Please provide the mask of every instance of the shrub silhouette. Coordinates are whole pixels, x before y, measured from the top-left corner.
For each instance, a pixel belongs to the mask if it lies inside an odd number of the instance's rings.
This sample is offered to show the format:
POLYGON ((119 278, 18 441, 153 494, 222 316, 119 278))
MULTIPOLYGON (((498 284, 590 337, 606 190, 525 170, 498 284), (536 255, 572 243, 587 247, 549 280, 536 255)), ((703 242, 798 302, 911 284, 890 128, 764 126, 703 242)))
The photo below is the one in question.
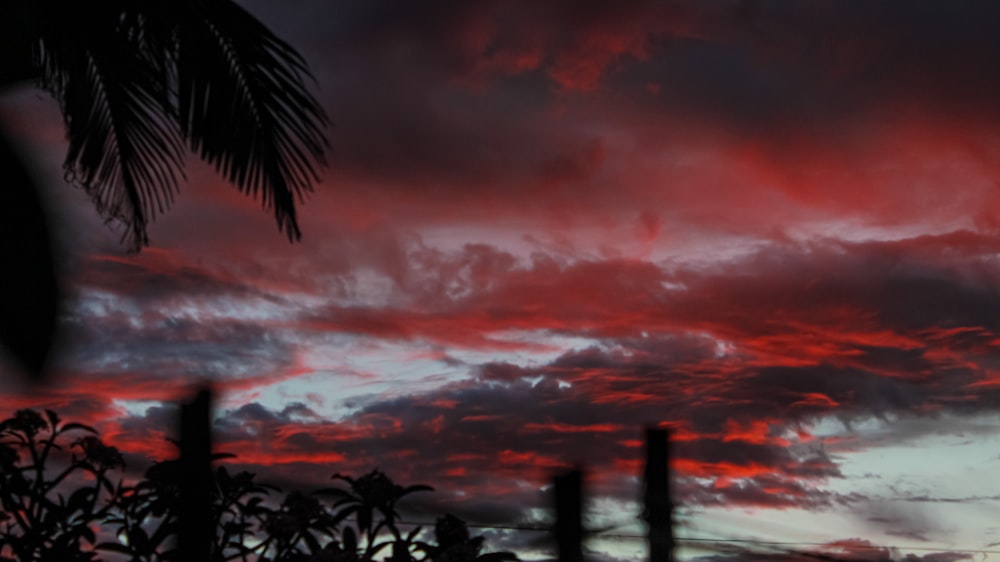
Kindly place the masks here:
POLYGON ((405 496, 418 491, 434 491, 430 486, 418 485, 403 487, 396 484, 383 473, 377 469, 357 479, 335 473, 332 479, 345 481, 350 486, 349 490, 330 488, 317 491, 317 495, 336 497, 334 508, 340 507, 339 516, 344 517, 351 515, 356 517, 358 533, 363 536, 367 544, 366 552, 370 554, 387 543, 378 544, 375 539, 383 529, 389 531, 394 539, 401 541, 402 537, 395 523, 398 518, 395 505, 405 496), (376 523, 374 515, 379 515, 382 519, 376 523))
POLYGON ((0 559, 25 561, 42 560, 87 561, 96 559, 92 548, 96 540, 95 528, 109 516, 120 496, 121 488, 109 481, 108 472, 125 466, 121 456, 115 448, 104 445, 96 436, 97 432, 91 427, 76 423, 63 424, 55 412, 47 409, 43 415, 33 410, 18 410, 13 418, 0 422, 0 546, 0 559))
POLYGON ((484 540, 482 536, 470 537, 466 523, 453 515, 447 514, 436 521, 434 534, 437 545, 423 545, 423 549, 427 554, 429 559, 434 562, 501 562, 519 559, 509 552, 482 553, 484 540))
MULTIPOLYGON (((177 533, 180 492, 184 482, 177 459, 156 462, 136 482, 127 484, 120 473, 114 483, 110 475, 126 466, 118 450, 101 442, 95 429, 79 423, 63 423, 54 411, 18 410, 12 418, 0 422, 0 561, 99 561, 104 554, 137 562, 165 562, 181 560, 173 541, 177 533)), ((223 465, 214 470, 211 510, 215 530, 211 561, 306 562, 374 562, 380 554, 386 562, 501 562, 518 558, 510 552, 482 554, 483 537, 470 537, 466 523, 449 514, 436 520, 432 543, 418 540, 423 534, 419 527, 404 535, 398 527, 397 503, 412 492, 433 490, 428 485, 399 486, 378 469, 357 478, 336 474, 332 478, 348 483, 348 489, 330 488, 307 494, 296 490, 283 495, 279 488, 257 482, 254 474, 244 471, 233 474, 223 465)), ((217 460, 234 456, 219 453, 212 458, 217 460)))

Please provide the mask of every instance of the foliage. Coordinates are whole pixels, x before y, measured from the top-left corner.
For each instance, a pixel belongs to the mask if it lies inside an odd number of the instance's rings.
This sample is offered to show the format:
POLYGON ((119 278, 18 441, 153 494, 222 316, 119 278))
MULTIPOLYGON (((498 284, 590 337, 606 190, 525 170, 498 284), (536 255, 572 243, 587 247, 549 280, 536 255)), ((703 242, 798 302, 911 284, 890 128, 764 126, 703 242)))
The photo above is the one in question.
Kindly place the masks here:
MULTIPOLYGON (((180 560, 174 543, 183 475, 176 460, 155 462, 138 481, 126 484, 121 474, 115 484, 109 474, 125 467, 120 451, 103 443, 93 428, 81 424, 63 423, 53 411, 20 410, 11 418, 0 423, 0 562, 57 560, 97 562, 105 555, 134 562, 166 562, 180 560)), ((404 534, 400 527, 398 502, 414 492, 432 490, 428 485, 399 486, 378 469, 357 478, 336 474, 332 478, 349 484, 347 489, 331 488, 308 494, 296 491, 282 495, 280 488, 255 482, 255 475, 248 472, 231 473, 224 465, 215 468, 211 508, 215 532, 211 561, 306 562, 373 562, 380 559, 389 562, 502 562, 518 558, 507 552, 482 554, 483 537, 470 537, 466 523, 449 514, 437 519, 431 543, 419 540, 424 532, 418 527, 404 534)), ((233 456, 219 453, 215 459, 233 456)))
POLYGON ((293 48, 232 0, 38 0, 21 7, 20 32, 16 38, 22 58, 0 67, 0 79, 6 83, 12 70, 28 67, 40 87, 52 94, 62 109, 69 146, 64 164, 66 177, 87 191, 100 214, 127 227, 123 237, 136 250, 148 244, 147 223, 169 206, 182 178, 186 148, 195 152, 241 191, 260 200, 264 207, 272 210, 278 225, 292 240, 300 237, 294 205, 311 187, 324 160, 326 114, 305 85, 309 74, 305 61, 293 48))
POLYGON ((482 553, 484 538, 480 536, 470 537, 467 526, 462 520, 449 514, 436 520, 435 533, 436 545, 426 545, 424 548, 432 562, 499 562, 519 560, 514 554, 508 552, 482 553))
POLYGON ((94 429, 78 423, 63 424, 55 412, 47 409, 43 415, 33 410, 18 410, 14 417, 0 423, 0 554, 3 560, 48 560, 87 561, 95 559, 92 547, 96 539, 94 527, 106 519, 115 506, 121 490, 108 479, 108 472, 125 465, 116 448, 105 446, 97 437, 94 429))
MULTIPOLYGON (((68 147, 63 167, 66 180, 85 190, 102 219, 122 228, 122 240, 134 252, 149 244, 148 225, 169 208, 183 180, 187 152, 195 153, 238 189, 272 212, 279 229, 293 242, 301 238, 296 207, 312 189, 325 162, 327 116, 308 86, 311 75, 301 54, 233 0, 7 0, 0 24, 0 88, 30 81, 53 96, 62 111, 68 147)), ((32 378, 41 378, 58 337, 58 316, 64 302, 58 247, 41 187, 7 135, 0 131, 0 174, 6 183, 0 191, 0 254, 19 274, 0 276, 0 343, 32 378)))
POLYGON ((418 491, 434 491, 431 487, 424 485, 404 487, 397 485, 383 473, 377 469, 357 479, 337 473, 332 478, 336 480, 341 480, 349 484, 349 490, 330 488, 317 491, 317 494, 336 498, 332 507, 341 508, 339 513, 345 516, 352 515, 356 517, 358 533, 365 539, 368 549, 375 550, 382 547, 375 540, 382 529, 388 530, 397 541, 402 538, 400 532, 395 524, 399 516, 396 510, 396 503, 405 496, 418 491), (379 515, 382 519, 376 523, 374 519, 375 515, 379 515))

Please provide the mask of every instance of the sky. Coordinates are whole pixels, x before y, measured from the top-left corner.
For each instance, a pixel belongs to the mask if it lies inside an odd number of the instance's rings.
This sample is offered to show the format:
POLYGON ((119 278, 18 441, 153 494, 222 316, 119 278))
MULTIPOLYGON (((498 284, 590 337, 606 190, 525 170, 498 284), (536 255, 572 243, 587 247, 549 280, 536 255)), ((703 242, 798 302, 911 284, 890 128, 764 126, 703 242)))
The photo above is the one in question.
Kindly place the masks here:
MULTIPOLYGON (((20 142, 54 203, 70 292, 65 343, 51 382, 43 389, 25 387, 9 362, 0 363, 3 410, 51 406, 67 419, 91 423, 136 466, 169 456, 175 402, 201 379, 218 383, 218 448, 238 455, 232 463, 288 488, 328 487, 333 472, 360 474, 377 467, 401 484, 430 484, 437 492, 410 497, 411 519, 426 521, 445 511, 484 525, 536 525, 548 518, 547 485, 554 472, 585 466, 589 525, 636 535, 643 427, 669 427, 674 437, 674 486, 680 537, 792 542, 861 561, 892 555, 913 562, 1000 560, 1000 302, 1000 5, 989 2, 778 0, 530 1, 248 0, 242 4, 303 53, 315 77, 315 92, 331 117, 329 165, 300 213, 303 241, 290 245, 267 213, 192 158, 178 201, 150 228, 151 247, 130 255, 81 193, 63 182, 64 133, 56 105, 35 90, 7 92, 0 101, 0 123, 20 142)), ((538 533, 484 529, 491 547, 544 557, 538 533)), ((590 540, 592 560, 635 560, 645 551, 641 541, 621 537, 590 540)), ((711 542, 688 543, 681 557, 721 562, 764 559, 711 542)))

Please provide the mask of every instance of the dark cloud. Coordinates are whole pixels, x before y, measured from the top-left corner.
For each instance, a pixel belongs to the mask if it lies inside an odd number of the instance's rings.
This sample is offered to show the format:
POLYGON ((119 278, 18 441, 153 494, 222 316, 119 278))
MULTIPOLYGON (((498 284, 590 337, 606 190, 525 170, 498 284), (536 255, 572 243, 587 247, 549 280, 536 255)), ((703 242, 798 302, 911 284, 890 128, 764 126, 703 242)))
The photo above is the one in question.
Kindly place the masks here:
MULTIPOLYGON (((72 268, 78 299, 66 322, 76 333, 63 364, 65 384, 36 397, 25 391, 7 393, 9 405, 49 405, 102 426, 135 460, 169 454, 170 407, 125 414, 114 399, 170 402, 190 377, 214 377, 229 390, 254 388, 301 374, 301 351, 331 335, 418 347, 469 379, 419 394, 353 396, 350 416, 331 421, 301 402, 273 408, 256 402, 234 405, 218 422, 220 446, 240 455, 234 462, 291 487, 328 485, 333 471, 360 473, 378 465, 403 483, 428 482, 442 490, 410 505, 417 512, 447 509, 475 521, 510 522, 526 517, 525 506, 540 505, 550 473, 579 462, 592 466, 601 495, 634 499, 643 425, 657 424, 674 430, 678 493, 690 505, 825 509, 859 506, 867 497, 831 491, 843 476, 841 454, 952 432, 980 435, 990 430, 969 420, 997 409, 1000 323, 995 145, 1000 9, 988 2, 656 1, 623 3, 558 1, 421 2, 305 0, 290 10, 256 0, 247 4, 304 51, 318 79, 318 91, 336 123, 332 173, 303 211, 306 243, 289 247, 247 216, 260 210, 198 167, 173 222, 160 222, 153 235, 167 246, 135 256, 102 254, 79 259, 72 268), (553 335, 581 341, 551 360, 533 363, 510 353, 552 352, 553 335), (516 244, 476 242, 463 227, 503 230, 516 244), (840 436, 812 435, 817 420, 842 420, 840 436), (892 431, 855 433, 856 424, 873 418, 892 431), (853 241, 806 237, 849 228, 853 241), (738 251, 716 253, 718 238, 733 237, 738 251), (876 227, 903 226, 887 235, 876 227)), ((860 514, 889 534, 918 539, 929 531, 895 514, 860 514)), ((831 545, 836 556, 873 561, 893 554, 870 544, 831 545)), ((950 562, 967 556, 943 551, 918 560, 950 562)), ((746 552, 714 557, 764 559, 746 552)))
POLYGON ((118 297, 161 302, 179 298, 226 296, 256 296, 260 294, 250 286, 221 268, 191 262, 178 253, 163 249, 151 248, 139 255, 130 256, 100 255, 93 256, 85 262, 78 264, 72 284, 82 289, 112 292, 118 297))
POLYGON ((124 257, 98 256, 82 261, 76 277, 75 297, 63 320, 67 343, 61 353, 59 370, 76 373, 79 383, 101 385, 96 380, 114 375, 124 378, 134 375, 145 377, 142 387, 148 387, 154 379, 173 389, 189 380, 200 378, 236 383, 274 378, 295 369, 295 346, 262 322, 268 319, 261 307, 271 307, 275 321, 284 310, 294 310, 295 306, 273 291, 251 286, 256 279, 242 280, 221 268, 191 263, 175 253, 153 249, 140 255, 124 257))
MULTIPOLYGON (((994 410, 996 396, 986 386, 968 393, 987 376, 977 363, 994 361, 991 343, 997 322, 989 312, 998 299, 988 282, 996 273, 978 254, 944 251, 964 234, 886 243, 815 243, 806 248, 775 245, 742 260, 706 269, 668 269, 614 262, 560 265, 545 261, 526 268, 501 259, 502 266, 430 268, 447 276, 474 269, 484 279, 450 302, 444 313, 353 308, 352 313, 371 320, 320 326, 383 338, 433 338, 453 345, 468 345, 467 333, 532 327, 602 339, 602 343, 563 354, 547 364, 527 367, 506 363, 485 363, 475 369, 476 378, 426 394, 365 401, 357 413, 336 423, 324 421, 300 404, 277 412, 249 405, 228 415, 225 433, 234 445, 266 435, 282 436, 265 458, 311 454, 336 456, 342 466, 359 470, 396 457, 402 481, 425 481, 450 490, 485 489, 522 498, 526 506, 537 492, 523 483, 544 481, 549 472, 581 461, 609 475, 639 467, 638 429, 652 422, 674 427, 683 498, 694 504, 826 508, 863 500, 829 491, 823 483, 842 477, 837 460, 807 429, 814 420, 833 415, 846 423, 878 417, 914 439, 929 432, 963 431, 961 416, 994 410), (957 418, 922 425, 908 422, 944 413, 957 418), (525 313, 513 315, 506 303, 521 302, 525 313), (499 311, 486 323, 481 322, 483 311, 499 311)), ((468 252, 472 264, 493 263, 490 251, 479 247, 468 252)), ((635 493, 627 484, 602 483, 609 492, 626 499, 635 493)), ((854 440, 854 447, 876 447, 876 440, 854 440)))
MULTIPOLYGON (((324 462, 359 472, 392 460, 400 481, 427 482, 453 491, 476 490, 519 497, 525 506, 537 499, 537 484, 555 470, 583 462, 606 476, 639 469, 639 430, 648 423, 673 427, 684 499, 694 504, 824 508, 857 500, 828 491, 824 483, 841 477, 838 461, 807 429, 814 420, 833 415, 847 424, 875 417, 892 423, 911 438, 962 427, 960 420, 938 427, 907 422, 945 413, 954 418, 995 409, 996 394, 986 366, 996 361, 992 343, 998 330, 994 266, 968 247, 994 248, 992 237, 957 233, 882 243, 815 242, 807 245, 773 244, 745 258, 704 268, 665 267, 622 260, 562 262, 547 257, 524 263, 488 246, 472 245, 453 255, 424 248, 409 270, 400 271, 401 301, 425 302, 426 308, 328 307, 297 327, 391 339, 438 342, 449 348, 492 346, 491 333, 513 329, 538 330, 590 338, 595 344, 564 353, 546 364, 527 366, 498 362, 470 366, 472 379, 420 395, 366 399, 349 418, 328 421, 301 402, 275 410, 251 402, 226 413, 220 423, 220 446, 241 455, 240 463, 288 480, 294 467, 317 485, 329 477, 324 462), (444 287, 456 288, 452 297, 440 296, 444 287)), ((109 374, 81 373, 82 399, 93 412, 110 408, 110 396, 159 401, 184 389, 175 376, 198 368, 242 387, 296 375, 295 345, 252 321, 183 319, 164 308, 139 322, 107 315, 89 334, 87 352, 109 374)), ((151 454, 167 450, 149 446, 165 416, 151 409, 143 419, 124 418, 113 437, 151 454)), ((601 481, 602 490, 622 499, 635 495, 628 482, 601 481)), ((448 495, 470 514, 477 511, 475 502, 448 495)), ((876 447, 877 436, 853 441, 852 447, 876 447)), ((80 325, 86 326, 88 309, 80 308, 80 325)))
MULTIPOLYGON (((757 159, 788 168, 840 167, 865 169, 870 163, 858 149, 879 141, 878 128, 885 126, 913 136, 908 126, 967 127, 966 137, 985 122, 996 124, 995 103, 1000 81, 992 70, 1000 45, 994 32, 1000 12, 987 2, 948 4, 894 0, 877 4, 815 0, 803 2, 678 2, 662 0, 623 3, 492 1, 474 5, 449 0, 415 4, 389 1, 304 2, 296 9, 309 17, 288 33, 310 56, 337 126, 334 136, 336 176, 367 178, 366 191, 390 190, 417 214, 485 212, 517 210, 571 204, 579 198, 607 203, 607 182, 594 184, 602 167, 645 169, 641 150, 624 155, 628 142, 611 142, 596 130, 620 137, 644 134, 642 147, 657 155, 674 148, 671 138, 695 147, 707 128, 725 131, 722 137, 749 142, 757 159), (542 188, 554 177, 570 177, 572 197, 542 188)), ((289 15, 260 2, 250 5, 280 28, 289 15)))

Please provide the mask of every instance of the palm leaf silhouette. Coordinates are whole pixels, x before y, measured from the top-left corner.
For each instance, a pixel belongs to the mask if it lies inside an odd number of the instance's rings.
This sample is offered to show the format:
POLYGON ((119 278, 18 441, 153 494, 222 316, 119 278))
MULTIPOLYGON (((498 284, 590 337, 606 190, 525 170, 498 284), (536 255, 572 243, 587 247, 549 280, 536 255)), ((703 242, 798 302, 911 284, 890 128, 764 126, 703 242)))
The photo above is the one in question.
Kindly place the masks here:
POLYGON ((322 163, 326 141, 320 126, 327 121, 322 109, 308 93, 299 77, 308 72, 303 61, 296 52, 238 6, 230 2, 198 3, 204 25, 188 27, 178 42, 178 91, 181 128, 195 150, 241 190, 261 199, 264 206, 273 210, 279 227, 294 241, 301 237, 295 213, 295 203, 317 178, 315 162, 322 163))
MULTIPOLYGON (((0 87, 33 78, 60 103, 69 146, 63 166, 68 179, 84 189, 106 221, 124 226, 122 240, 134 252, 149 244, 147 225, 171 205, 181 178, 186 144, 239 189, 273 211, 278 227, 293 241, 301 238, 295 207, 318 180, 317 169, 324 165, 326 114, 306 86, 305 78, 311 78, 302 56, 232 0, 41 0, 16 2, 3 36, 5 47, 0 54, 0 87)), ((0 286, 0 343, 32 374, 39 376, 57 333, 56 319, 62 302, 44 204, 24 163, 5 138, 0 134, 0 165, 10 189, 0 191, 0 255, 19 267, 19 275, 9 275, 0 286)))
POLYGON ((64 167, 68 178, 82 186, 90 196, 98 211, 108 220, 117 220, 128 227, 123 236, 136 249, 148 244, 146 229, 150 220, 169 206, 177 189, 177 178, 182 166, 180 130, 170 116, 166 82, 156 68, 147 61, 149 53, 141 48, 134 32, 126 29, 109 4, 92 5, 71 7, 76 22, 84 21, 87 25, 73 24, 61 18, 46 26, 41 51, 42 85, 59 100, 64 117, 69 145, 64 167))
POLYGON ((85 189, 104 218, 126 225, 123 240, 135 251, 148 244, 147 225, 170 206, 181 176, 185 143, 241 191, 261 201, 264 208, 273 211, 278 227, 293 241, 301 238, 295 207, 318 179, 317 169, 324 164, 326 114, 306 87, 307 67, 298 53, 232 0, 168 0, 80 2, 53 0, 65 16, 42 21, 39 45, 40 84, 60 102, 66 123, 69 147, 64 166, 67 176, 85 189))

